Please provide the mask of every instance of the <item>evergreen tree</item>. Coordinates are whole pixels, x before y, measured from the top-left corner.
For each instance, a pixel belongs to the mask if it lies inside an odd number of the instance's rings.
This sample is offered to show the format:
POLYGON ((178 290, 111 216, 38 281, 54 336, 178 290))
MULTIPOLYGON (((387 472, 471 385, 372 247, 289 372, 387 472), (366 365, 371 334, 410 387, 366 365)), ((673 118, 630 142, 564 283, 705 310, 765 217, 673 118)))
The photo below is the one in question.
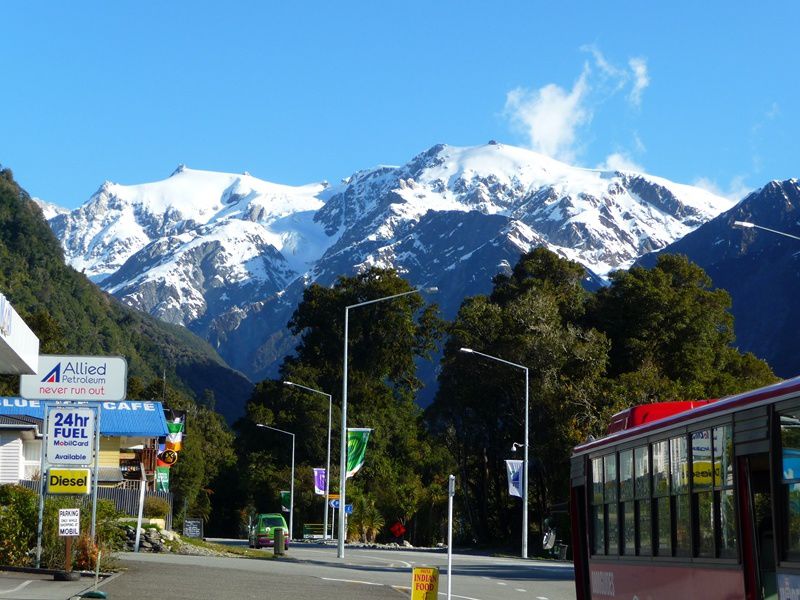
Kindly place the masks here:
MULTIPOLYGON (((348 484, 348 497, 370 496, 386 522, 411 521, 428 496, 426 488, 435 476, 426 467, 443 456, 432 451, 421 427, 421 412, 414 400, 421 383, 416 374, 415 360, 429 358, 442 331, 435 306, 427 306, 420 294, 409 295, 351 310, 349 325, 348 427, 372 427, 365 466, 348 484)), ((280 369, 282 378, 334 395, 331 489, 335 490, 338 475, 343 344, 345 307, 413 290, 393 270, 371 269, 355 277, 341 277, 332 288, 310 285, 289 324, 291 332, 300 338, 295 355, 286 359, 280 369)), ((323 397, 283 386, 280 380, 269 380, 259 383, 248 405, 248 417, 238 425, 243 463, 240 470, 247 477, 253 506, 264 506, 262 491, 274 499, 277 490, 274 481, 288 482, 286 442, 264 430, 255 430, 254 422, 263 422, 296 434, 296 459, 298 476, 306 472, 310 484, 312 467, 324 466, 327 438, 328 406, 323 397)), ((295 503, 301 521, 322 522, 320 500, 296 493, 295 503)))

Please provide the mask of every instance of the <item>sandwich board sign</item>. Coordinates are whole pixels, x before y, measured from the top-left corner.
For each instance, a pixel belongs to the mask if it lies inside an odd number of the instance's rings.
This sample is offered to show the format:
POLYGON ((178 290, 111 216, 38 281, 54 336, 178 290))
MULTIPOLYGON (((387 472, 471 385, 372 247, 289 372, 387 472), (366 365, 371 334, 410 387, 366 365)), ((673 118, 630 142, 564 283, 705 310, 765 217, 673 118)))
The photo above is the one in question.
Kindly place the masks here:
POLYGON ((39 355, 38 371, 32 375, 20 375, 20 394, 23 398, 40 400, 101 401, 123 401, 126 396, 127 374, 127 363, 125 358, 116 356, 81 356, 39 355))
POLYGON ((411 600, 436 600, 438 596, 439 570, 434 567, 414 567, 412 570, 412 589, 411 600))
POLYGON ((53 406, 47 412, 47 428, 46 461, 49 465, 70 466, 86 466, 92 464, 95 441, 95 424, 96 414, 94 408, 83 406, 53 406))

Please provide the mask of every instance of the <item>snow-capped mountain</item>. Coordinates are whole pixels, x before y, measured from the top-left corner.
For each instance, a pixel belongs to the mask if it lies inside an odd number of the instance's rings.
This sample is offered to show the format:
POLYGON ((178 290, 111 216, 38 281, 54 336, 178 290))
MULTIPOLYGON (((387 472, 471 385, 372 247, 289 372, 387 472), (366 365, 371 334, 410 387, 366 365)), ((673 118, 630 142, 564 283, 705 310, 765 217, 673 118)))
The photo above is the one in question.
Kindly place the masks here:
MULTIPOLYGON (((800 294, 800 241, 756 228, 741 228, 734 225, 735 221, 746 222, 800 237, 800 179, 791 179, 784 181, 773 181, 745 197, 739 204, 667 247, 662 251, 683 254, 702 267, 711 278, 714 286, 728 291, 732 299, 731 311, 735 320, 736 344, 741 351, 750 352, 767 361, 780 377, 795 377, 800 371, 800 355, 797 351, 798 321, 794 303, 800 294)), ((643 256, 639 262, 646 267, 656 263, 657 254, 643 256)))
POLYGON ((613 269, 625 268, 644 253, 664 247, 730 207, 733 203, 703 190, 643 174, 579 169, 520 148, 490 142, 483 146, 462 148, 437 145, 400 167, 384 166, 357 172, 335 187, 323 183, 297 187, 268 183, 250 176, 199 171, 181 167, 165 181, 132 186, 106 183, 84 205, 70 213, 53 217, 49 223, 63 244, 68 262, 125 302, 167 320, 185 325, 211 341, 230 364, 256 378, 266 375, 292 346, 284 326, 309 282, 332 283, 336 277, 373 265, 396 268, 415 285, 436 285, 443 291, 436 300, 451 317, 465 296, 490 291, 492 276, 514 264, 520 254, 540 245, 579 262, 601 278, 613 269))
POLYGON ((67 262, 87 275, 107 291, 135 307, 171 322, 187 325, 206 314, 209 302, 224 310, 245 301, 279 292, 299 274, 305 272, 333 241, 312 218, 322 206, 326 184, 295 187, 268 183, 245 174, 237 175, 194 170, 180 166, 167 180, 128 187, 106 181, 88 202, 71 213, 51 218, 51 227, 62 242, 67 262))

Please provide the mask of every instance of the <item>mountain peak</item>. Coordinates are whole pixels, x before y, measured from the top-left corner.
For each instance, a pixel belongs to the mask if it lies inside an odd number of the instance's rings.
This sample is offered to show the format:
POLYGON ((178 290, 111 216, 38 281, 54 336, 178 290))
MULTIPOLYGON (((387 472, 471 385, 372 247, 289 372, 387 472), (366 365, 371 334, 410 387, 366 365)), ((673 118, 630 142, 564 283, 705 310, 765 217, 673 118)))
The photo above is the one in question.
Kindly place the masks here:
POLYGON ((174 176, 181 173, 185 172, 187 169, 186 165, 182 163, 180 163, 177 167, 170 175, 170 177, 174 176))

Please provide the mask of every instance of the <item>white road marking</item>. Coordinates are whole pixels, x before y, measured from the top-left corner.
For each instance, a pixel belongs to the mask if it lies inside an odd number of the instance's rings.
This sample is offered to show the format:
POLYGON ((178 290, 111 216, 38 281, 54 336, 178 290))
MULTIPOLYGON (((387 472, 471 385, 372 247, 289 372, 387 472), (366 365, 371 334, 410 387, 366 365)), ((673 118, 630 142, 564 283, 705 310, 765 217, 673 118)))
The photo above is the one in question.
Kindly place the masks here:
MULTIPOLYGON (((466 600, 482 600, 482 599, 455 594, 451 593, 451 598, 460 598, 466 600)), ((406 590, 411 591, 411 588, 407 586, 391 586, 395 589, 400 590, 406 590)), ((441 595, 446 597, 447 596, 446 592, 437 592, 441 595)))
POLYGON ((16 592, 20 590, 25 587, 31 583, 32 583, 32 580, 26 580, 15 588, 6 590, 0 590, 0 594, 4 594, 16 592))
POLYGON ((405 568, 411 568, 411 563, 401 560, 397 559, 391 560, 386 559, 388 558, 379 557, 368 555, 361 555, 363 557, 384 562, 388 563, 390 566, 394 566, 397 563, 402 563, 405 568))
MULTIPOLYGON (((537 595, 536 600, 550 600, 547 597, 538 596, 537 595)), ((518 591, 522 591, 524 590, 520 590, 518 591)))
POLYGON ((349 583, 362 584, 366 585, 383 587, 384 584, 372 582, 345 579, 341 579, 322 577, 321 579, 329 581, 344 582, 349 583))
POLYGON ((497 582, 498 585, 502 586, 506 586, 508 584, 504 582, 497 582))

